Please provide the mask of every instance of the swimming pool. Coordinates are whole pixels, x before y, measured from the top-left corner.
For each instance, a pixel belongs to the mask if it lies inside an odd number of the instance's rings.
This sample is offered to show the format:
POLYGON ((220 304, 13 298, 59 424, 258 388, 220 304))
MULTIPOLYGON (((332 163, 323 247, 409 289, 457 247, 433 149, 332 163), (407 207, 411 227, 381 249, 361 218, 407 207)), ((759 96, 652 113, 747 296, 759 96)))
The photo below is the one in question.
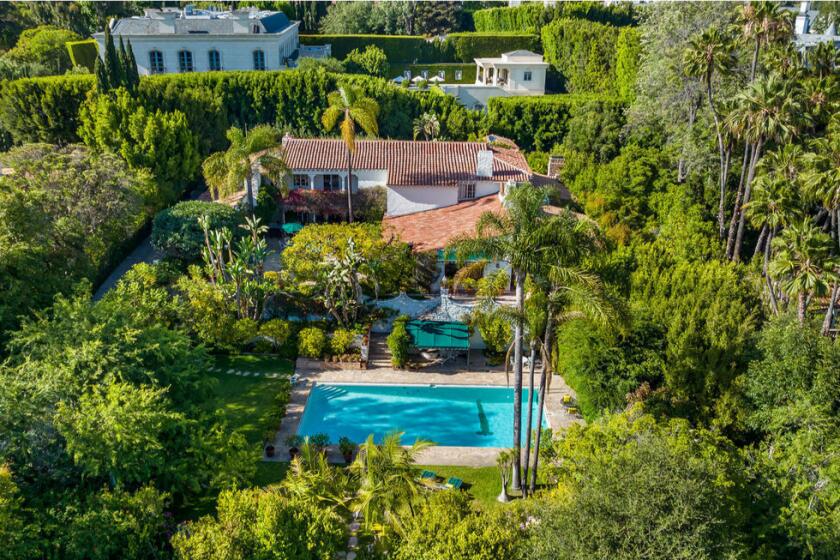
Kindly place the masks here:
MULTIPOLYGON (((311 392, 297 432, 302 436, 309 436, 319 433, 327 433, 334 444, 344 435, 355 442, 362 442, 372 433, 379 442, 385 434, 395 431, 404 432, 403 444, 411 444, 418 438, 430 440, 442 446, 491 447, 511 447, 513 442, 513 389, 508 387, 446 386, 438 385, 380 385, 316 384, 311 392)), ((527 388, 523 393, 523 433, 527 416, 527 388)), ((534 423, 537 410, 534 404, 534 423)), ((542 425, 547 428, 545 416, 542 425)))

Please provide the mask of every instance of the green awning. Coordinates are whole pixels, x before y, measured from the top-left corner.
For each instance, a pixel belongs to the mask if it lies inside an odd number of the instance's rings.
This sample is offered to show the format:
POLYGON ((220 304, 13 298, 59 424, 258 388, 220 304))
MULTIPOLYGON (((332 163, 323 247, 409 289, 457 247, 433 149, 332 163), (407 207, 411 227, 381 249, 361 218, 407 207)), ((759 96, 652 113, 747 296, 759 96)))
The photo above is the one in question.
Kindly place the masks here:
POLYGON ((289 222, 282 225, 282 229, 285 234, 290 235, 294 234, 300 231, 304 227, 300 223, 296 222, 289 222))
POLYGON ((468 350, 470 343, 469 327, 464 323, 458 322, 412 320, 407 322, 406 327, 415 347, 420 348, 435 348, 468 350))

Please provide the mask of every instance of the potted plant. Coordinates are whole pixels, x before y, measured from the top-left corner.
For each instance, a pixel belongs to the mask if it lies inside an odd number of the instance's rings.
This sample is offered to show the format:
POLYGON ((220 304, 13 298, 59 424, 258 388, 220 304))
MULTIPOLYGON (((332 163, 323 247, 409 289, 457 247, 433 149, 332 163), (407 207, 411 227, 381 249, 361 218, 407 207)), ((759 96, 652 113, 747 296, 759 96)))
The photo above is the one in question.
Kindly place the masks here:
POLYGON ((301 436, 295 434, 290 436, 286 438, 285 443, 288 447, 289 455, 292 461, 299 453, 299 447, 302 443, 302 439, 301 436))
POLYGON ((357 448, 357 445, 347 437, 341 437, 338 444, 340 452, 344 459, 345 463, 349 464, 353 461, 353 456, 357 448))
POLYGON ((320 452, 324 452, 331 443, 328 435, 324 433, 319 433, 314 435, 309 438, 309 443, 316 451, 320 452))

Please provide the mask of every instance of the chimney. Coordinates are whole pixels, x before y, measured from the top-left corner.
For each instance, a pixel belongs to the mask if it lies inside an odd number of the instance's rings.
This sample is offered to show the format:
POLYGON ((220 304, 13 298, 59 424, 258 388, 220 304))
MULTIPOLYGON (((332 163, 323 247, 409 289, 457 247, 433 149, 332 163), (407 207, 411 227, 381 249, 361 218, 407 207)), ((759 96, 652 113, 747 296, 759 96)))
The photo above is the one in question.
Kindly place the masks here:
POLYGON ((476 170, 476 174, 478 177, 491 178, 493 174, 493 152, 490 150, 481 150, 477 153, 476 170))
POLYGON ((563 168, 565 164, 565 160, 563 156, 559 155, 550 155, 547 168, 547 176, 554 178, 558 177, 563 168))

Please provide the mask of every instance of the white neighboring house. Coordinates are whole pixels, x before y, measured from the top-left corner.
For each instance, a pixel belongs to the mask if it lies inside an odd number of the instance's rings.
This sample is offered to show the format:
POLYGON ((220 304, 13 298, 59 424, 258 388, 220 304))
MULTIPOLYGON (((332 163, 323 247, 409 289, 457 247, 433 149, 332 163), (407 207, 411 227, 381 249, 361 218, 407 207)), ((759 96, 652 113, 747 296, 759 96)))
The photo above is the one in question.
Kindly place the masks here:
POLYGON ((811 28, 813 21, 819 14, 819 10, 811 10, 811 1, 800 1, 799 8, 795 20, 794 29, 795 35, 794 42, 798 49, 806 51, 823 42, 831 42, 836 48, 840 48, 840 35, 838 35, 835 23, 830 24, 826 30, 822 33, 817 33, 811 28))
POLYGON ((518 50, 504 53, 499 58, 476 58, 477 71, 475 85, 444 84, 440 87, 447 93, 456 96, 463 105, 470 108, 484 108, 491 97, 526 95, 541 95, 545 94, 546 74, 549 64, 544 61, 542 55, 526 50, 518 50))
MULTIPOLYGON (((355 152, 352 158, 353 190, 382 186, 387 188, 387 203, 386 216, 400 216, 452 206, 502 192, 507 186, 532 180, 533 174, 524 156, 512 142, 495 139, 487 142, 419 141, 385 140, 357 140, 355 152)), ((290 188, 304 190, 347 191, 347 150, 342 140, 314 138, 303 139, 287 137, 283 141, 283 154, 290 171, 290 188)))
MULTIPOLYGON (((299 44, 298 30, 299 22, 291 22, 283 12, 264 11, 251 8, 222 12, 195 9, 188 5, 183 10, 175 8, 145 9, 144 15, 110 21, 110 29, 116 43, 121 39, 131 43, 140 75, 223 70, 274 70, 286 68, 298 54, 299 44)), ((104 53, 104 31, 93 35, 98 43, 100 54, 104 53)))

